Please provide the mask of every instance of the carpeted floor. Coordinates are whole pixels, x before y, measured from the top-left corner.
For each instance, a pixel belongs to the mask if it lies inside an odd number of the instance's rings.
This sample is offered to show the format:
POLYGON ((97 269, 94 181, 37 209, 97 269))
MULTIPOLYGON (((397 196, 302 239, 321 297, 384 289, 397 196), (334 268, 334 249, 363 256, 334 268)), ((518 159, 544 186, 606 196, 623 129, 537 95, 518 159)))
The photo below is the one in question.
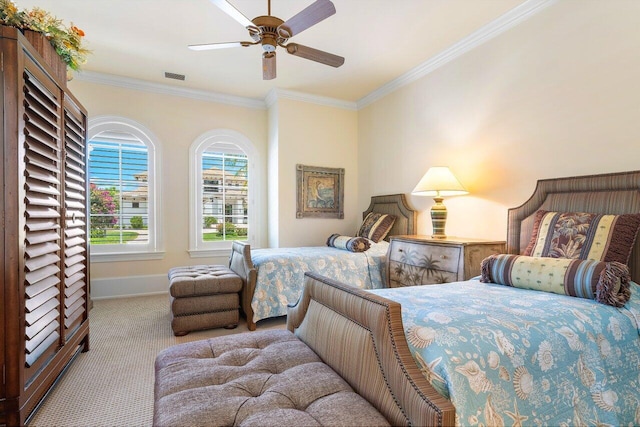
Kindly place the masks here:
MULTIPOLYGON (((94 301, 94 306, 90 313, 90 351, 79 355, 29 423, 30 427, 73 426, 91 427, 152 426, 153 412, 154 361, 158 352, 171 345, 216 336, 247 332, 246 324, 243 319, 235 330, 217 329, 195 332, 182 337, 175 337, 171 331, 168 294, 137 297, 94 301)), ((285 328, 284 317, 260 322, 258 329, 285 328)))

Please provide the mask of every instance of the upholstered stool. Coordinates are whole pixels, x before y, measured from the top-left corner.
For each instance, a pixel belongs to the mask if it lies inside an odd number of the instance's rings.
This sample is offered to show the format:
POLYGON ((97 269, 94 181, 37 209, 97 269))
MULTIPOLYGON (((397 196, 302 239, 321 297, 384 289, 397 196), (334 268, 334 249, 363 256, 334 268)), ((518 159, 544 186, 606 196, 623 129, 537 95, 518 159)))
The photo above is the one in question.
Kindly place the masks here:
POLYGON ((380 426, 389 424, 376 408, 351 388, 348 383, 318 357, 311 349, 288 330, 266 330, 225 336, 175 345, 160 352, 155 362, 154 411, 153 422, 154 426, 308 426, 380 426))
POLYGON ((170 288, 172 327, 175 336, 185 335, 191 331, 220 327, 231 328, 236 327, 239 321, 239 294, 243 284, 242 279, 227 267, 220 265, 196 265, 198 266, 177 267, 170 269, 168 273, 170 288))

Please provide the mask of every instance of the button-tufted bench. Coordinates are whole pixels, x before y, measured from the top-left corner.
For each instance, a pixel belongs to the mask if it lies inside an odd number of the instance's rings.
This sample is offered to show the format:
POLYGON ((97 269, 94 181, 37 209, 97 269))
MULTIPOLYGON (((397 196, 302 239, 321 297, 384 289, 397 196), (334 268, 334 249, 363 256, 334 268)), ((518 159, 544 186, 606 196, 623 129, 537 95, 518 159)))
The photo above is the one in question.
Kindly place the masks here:
POLYGON ((171 268, 168 273, 170 289, 172 320, 171 324, 175 336, 185 335, 191 331, 220 327, 233 328, 237 326, 239 321, 239 294, 243 285, 242 279, 227 267, 220 265, 195 265, 197 266, 179 267, 171 268))
POLYGON ((267 330, 225 336, 172 346, 159 353, 155 363, 155 381, 154 426, 218 425, 267 426, 312 426, 327 425, 368 426, 389 425, 388 421, 365 399, 353 391, 349 385, 305 344, 288 330, 267 330))

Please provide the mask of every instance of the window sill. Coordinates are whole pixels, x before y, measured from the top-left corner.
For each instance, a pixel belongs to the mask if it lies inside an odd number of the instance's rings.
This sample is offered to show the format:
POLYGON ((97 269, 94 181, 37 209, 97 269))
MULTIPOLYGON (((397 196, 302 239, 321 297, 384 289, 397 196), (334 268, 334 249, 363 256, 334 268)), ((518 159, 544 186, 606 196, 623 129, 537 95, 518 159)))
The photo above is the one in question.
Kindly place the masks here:
POLYGON ((124 252, 102 253, 96 253, 94 252, 90 254, 90 262, 100 263, 105 262, 135 261, 148 260, 158 260, 164 258, 165 252, 163 251, 157 251, 155 252, 124 252))
POLYGON ((230 257, 231 253, 231 247, 229 246, 228 248, 210 249, 192 249, 188 250, 189 254, 191 258, 196 258, 219 257, 230 257))

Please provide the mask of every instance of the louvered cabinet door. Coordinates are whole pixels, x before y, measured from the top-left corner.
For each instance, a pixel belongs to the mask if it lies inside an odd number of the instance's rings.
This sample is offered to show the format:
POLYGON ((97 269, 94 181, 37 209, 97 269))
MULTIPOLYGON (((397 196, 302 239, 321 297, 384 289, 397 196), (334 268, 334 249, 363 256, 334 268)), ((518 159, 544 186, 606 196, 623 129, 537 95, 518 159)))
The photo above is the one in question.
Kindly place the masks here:
POLYGON ((35 34, 36 47, 32 46, 19 30, 0 25, 0 48, 2 67, 0 74, 0 101, 2 105, 0 126, 2 158, 0 165, 0 209, 3 213, 0 235, 0 377, 0 425, 27 425, 35 410, 77 354, 89 349, 89 324, 88 320, 89 276, 87 232, 88 198, 86 166, 86 111, 66 88, 66 83, 56 71, 66 68, 44 36, 35 34))
POLYGON ((25 193, 24 208, 25 231, 24 254, 24 274, 25 370, 24 380, 27 385, 60 347, 61 327, 60 287, 61 283, 62 201, 61 174, 62 168, 61 91, 38 67, 25 58, 23 94, 25 193))
POLYGON ((87 201, 86 164, 86 143, 85 138, 86 116, 79 106, 69 97, 65 97, 64 104, 64 220, 64 252, 63 279, 64 321, 65 339, 70 338, 87 316, 88 303, 87 273, 88 265, 86 205, 87 201))

